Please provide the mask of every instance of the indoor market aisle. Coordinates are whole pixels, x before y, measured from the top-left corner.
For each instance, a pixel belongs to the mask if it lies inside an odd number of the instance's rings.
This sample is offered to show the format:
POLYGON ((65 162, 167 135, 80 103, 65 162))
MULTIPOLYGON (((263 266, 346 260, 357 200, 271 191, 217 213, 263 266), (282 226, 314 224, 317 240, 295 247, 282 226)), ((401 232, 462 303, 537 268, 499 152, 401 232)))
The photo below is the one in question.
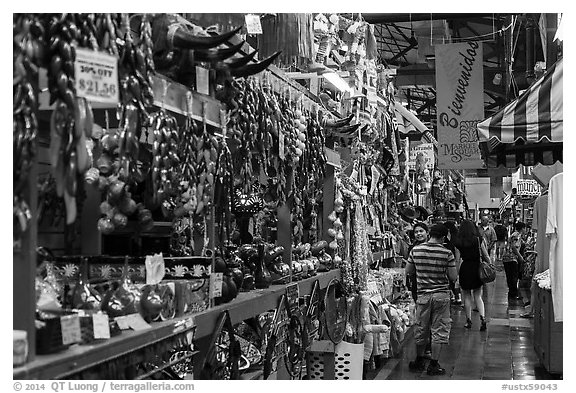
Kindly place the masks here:
POLYGON ((452 305, 451 309, 453 322, 449 345, 443 348, 439 362, 447 370, 444 376, 428 376, 425 371, 421 373, 411 372, 408 367, 409 361, 415 359, 415 347, 412 335, 408 338, 403 347, 403 353, 396 358, 388 359, 381 369, 366 373, 368 379, 414 380, 421 379, 447 379, 498 380, 555 379, 559 377, 550 375, 539 363, 532 342, 532 320, 519 317, 524 312, 522 302, 511 300, 508 305, 506 280, 504 272, 499 270, 496 281, 487 285, 488 291, 484 295, 489 328, 484 332, 479 332, 480 320, 477 312, 473 312, 473 329, 464 329, 466 318, 463 306, 452 305))

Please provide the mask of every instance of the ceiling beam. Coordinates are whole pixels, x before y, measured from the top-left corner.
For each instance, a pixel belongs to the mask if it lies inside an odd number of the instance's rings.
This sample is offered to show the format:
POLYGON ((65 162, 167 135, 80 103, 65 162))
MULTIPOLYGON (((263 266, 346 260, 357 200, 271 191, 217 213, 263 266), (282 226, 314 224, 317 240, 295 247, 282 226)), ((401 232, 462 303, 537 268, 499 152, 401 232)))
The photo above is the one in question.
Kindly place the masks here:
MULTIPOLYGON (((464 13, 460 14, 456 13, 439 13, 435 14, 425 13, 415 13, 411 14, 407 13, 363 13, 362 17, 366 22, 375 24, 382 23, 389 23, 434 20, 450 20, 461 19, 468 20, 472 18, 477 18, 490 17, 494 14, 488 13, 484 14, 480 13, 464 13)), ((349 14, 343 14, 348 17, 349 14)))

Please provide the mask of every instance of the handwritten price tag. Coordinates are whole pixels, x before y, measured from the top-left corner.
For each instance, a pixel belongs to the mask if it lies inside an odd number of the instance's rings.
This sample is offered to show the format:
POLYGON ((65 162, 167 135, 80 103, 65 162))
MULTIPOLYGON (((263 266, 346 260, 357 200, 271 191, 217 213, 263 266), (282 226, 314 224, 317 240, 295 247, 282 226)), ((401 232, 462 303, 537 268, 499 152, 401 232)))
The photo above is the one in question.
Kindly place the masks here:
POLYGON ((105 53, 82 49, 76 49, 76 59, 74 64, 76 81, 77 96, 84 97, 90 101, 108 104, 115 106, 119 101, 118 59, 105 53))
POLYGON ((223 273, 212 273, 210 279, 210 293, 212 298, 216 298, 222 296, 223 273))
POLYGON ((81 341, 81 331, 80 320, 78 315, 68 315, 66 316, 62 316, 60 319, 62 334, 62 344, 67 345, 77 343, 81 341))
POLYGON ((263 33, 260 19, 258 15, 251 14, 247 14, 246 16, 245 14, 245 20, 248 34, 261 34, 263 33))
POLYGON ((94 338, 97 339, 110 339, 110 331, 109 320, 107 315, 102 313, 97 313, 92 315, 93 324, 94 338))

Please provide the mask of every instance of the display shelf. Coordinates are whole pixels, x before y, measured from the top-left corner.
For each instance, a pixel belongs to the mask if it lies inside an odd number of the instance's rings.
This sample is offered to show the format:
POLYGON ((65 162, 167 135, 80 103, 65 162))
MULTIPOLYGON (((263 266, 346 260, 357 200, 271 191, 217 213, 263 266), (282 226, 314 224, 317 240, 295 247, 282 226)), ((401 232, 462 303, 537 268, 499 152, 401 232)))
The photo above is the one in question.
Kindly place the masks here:
POLYGON ((175 330, 175 320, 154 324, 150 329, 138 331, 123 331, 121 335, 112 338, 102 343, 91 345, 75 345, 63 352, 46 355, 37 355, 35 360, 21 367, 13 369, 13 379, 61 379, 96 365, 116 358, 157 342, 164 340, 181 332, 181 330, 175 330))
MULTIPOLYGON (((281 295, 285 294, 285 285, 275 285, 266 289, 240 293, 232 302, 220 305, 199 313, 187 315, 168 321, 153 323, 150 329, 139 331, 124 331, 120 336, 114 337, 102 343, 91 345, 75 345, 63 352, 47 355, 38 355, 35 360, 21 367, 13 368, 13 379, 60 379, 99 364, 116 358, 157 342, 167 339, 182 332, 181 320, 192 319, 196 326, 195 339, 204 338, 212 334, 218 318, 223 311, 228 310, 233 324, 238 323, 246 319, 277 307, 281 295)), ((332 270, 297 282, 300 295, 310 293, 315 280, 319 280, 320 287, 325 288, 331 280, 340 276, 340 270, 332 270)))

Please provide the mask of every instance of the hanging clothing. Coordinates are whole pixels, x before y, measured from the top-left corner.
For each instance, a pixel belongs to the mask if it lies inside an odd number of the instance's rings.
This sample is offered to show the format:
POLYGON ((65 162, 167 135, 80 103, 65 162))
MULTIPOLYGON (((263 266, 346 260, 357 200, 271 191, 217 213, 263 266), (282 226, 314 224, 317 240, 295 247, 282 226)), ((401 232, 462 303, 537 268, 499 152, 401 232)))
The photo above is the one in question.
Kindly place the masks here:
POLYGON ((548 194, 538 196, 534 204, 533 213, 532 229, 537 231, 537 236, 535 248, 537 255, 534 273, 537 274, 543 272, 549 268, 550 239, 546 235, 548 200, 548 194))
POLYGON ((546 233, 550 238, 550 250, 549 257, 552 299, 554 310, 554 318, 555 322, 563 322, 563 172, 551 178, 549 185, 549 193, 547 215, 546 233))

